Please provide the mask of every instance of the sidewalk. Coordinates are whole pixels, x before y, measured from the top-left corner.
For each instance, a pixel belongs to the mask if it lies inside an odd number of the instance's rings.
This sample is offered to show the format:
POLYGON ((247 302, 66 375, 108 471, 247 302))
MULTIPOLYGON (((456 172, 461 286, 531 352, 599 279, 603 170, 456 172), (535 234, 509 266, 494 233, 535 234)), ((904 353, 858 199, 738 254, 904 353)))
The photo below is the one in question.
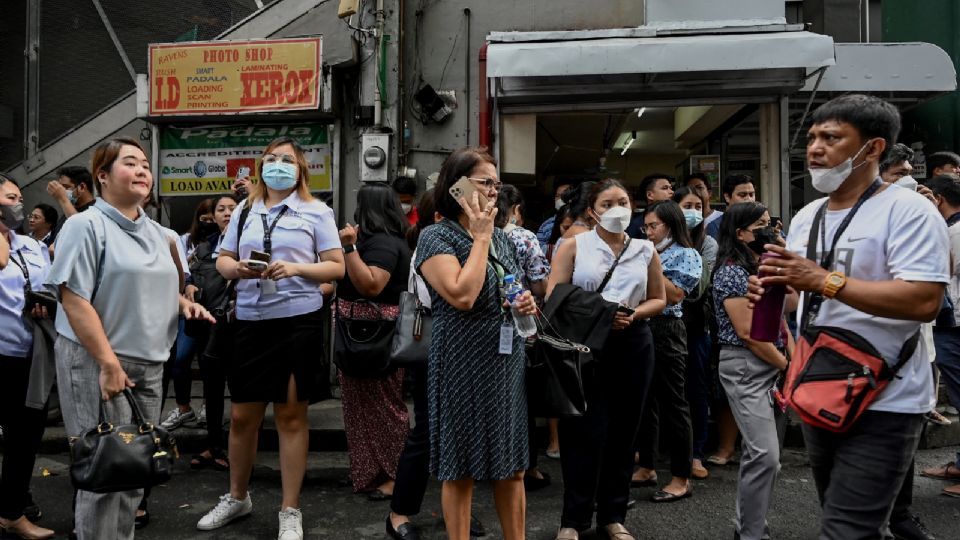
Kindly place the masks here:
MULTIPOLYGON (((348 450, 343 422, 341 402, 337 397, 311 405, 308 410, 310 433, 309 445, 310 451, 335 452, 348 450)), ((952 423, 946 426, 927 423, 920 442, 920 449, 929 449, 960 445, 960 417, 948 415, 952 423)), ((198 453, 206 448, 206 428, 188 424, 173 431, 181 453, 198 453)), ((46 428, 41 449, 43 453, 67 452, 68 447, 64 429, 62 423, 46 428)), ((278 442, 272 406, 268 405, 258 447, 263 450, 277 450, 278 442)), ((798 418, 791 415, 785 438, 785 447, 802 448, 803 442, 798 418)), ((192 406, 197 412, 202 402, 202 382, 194 381, 192 391, 192 406)), ((172 391, 164 405, 160 421, 176 406, 172 391)), ((229 394, 224 405, 224 421, 228 424, 230 416, 229 394)), ((412 401, 408 399, 407 404, 413 419, 412 401)), ((333 389, 334 396, 339 396, 339 387, 333 389)), ((715 440, 711 429, 711 442, 715 440)))

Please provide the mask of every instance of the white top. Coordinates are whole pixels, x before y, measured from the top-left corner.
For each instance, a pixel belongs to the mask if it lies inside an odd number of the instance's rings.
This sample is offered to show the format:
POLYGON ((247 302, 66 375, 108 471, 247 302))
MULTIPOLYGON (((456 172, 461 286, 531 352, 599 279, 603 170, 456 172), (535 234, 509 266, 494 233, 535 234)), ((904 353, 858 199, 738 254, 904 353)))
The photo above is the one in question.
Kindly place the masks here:
POLYGON ((408 280, 408 292, 415 293, 423 306, 429 309, 432 305, 429 291, 424 280, 416 270, 415 264, 416 258, 416 249, 411 256, 410 264, 410 268, 408 280))
MULTIPOLYGON (((283 207, 288 208, 272 231, 272 259, 298 263, 315 263, 319 261, 318 253, 332 249, 340 249, 341 245, 332 209, 320 200, 303 201, 295 190, 279 204, 267 210, 261 199, 253 204, 238 240, 239 217, 250 199, 240 203, 233 213, 220 249, 237 253, 240 260, 248 259, 252 250, 263 250, 264 228, 261 216, 265 215, 269 226, 273 224, 283 207)), ((274 281, 276 292, 262 294, 259 279, 243 279, 238 281, 237 292, 237 318, 243 320, 258 320, 288 317, 310 313, 321 308, 323 301, 319 283, 300 277, 293 277, 274 281)))
MULTIPOLYGON (((74 293, 90 302, 100 317, 105 333, 114 352, 118 355, 161 363, 168 359, 177 331, 179 288, 179 276, 169 248, 169 236, 162 227, 141 211, 137 219, 132 221, 99 197, 91 208, 66 220, 58 237, 56 258, 45 281, 46 286, 59 296, 59 285, 64 285, 74 293)), ((65 338, 80 344, 65 314, 61 312, 56 320, 56 330, 65 338)))
MULTIPOLYGON (((648 271, 649 264, 655 252, 654 244, 648 240, 632 239, 601 295, 605 299, 611 302, 620 303, 630 308, 635 308, 646 299, 648 271)), ((608 271, 616 259, 614 253, 594 229, 575 236, 576 250, 572 283, 587 291, 596 291, 608 271)))
POLYGON ((172 229, 160 225, 160 227, 169 238, 174 241, 184 275, 184 279, 190 276, 190 269, 187 260, 192 254, 196 247, 188 252, 187 252, 185 243, 183 243, 186 235, 180 236, 172 229))
MULTIPOLYGON (((844 272, 848 277, 872 281, 900 280, 945 283, 949 280, 949 246, 945 222, 930 202, 915 192, 896 186, 890 186, 863 204, 838 242, 833 269, 844 272)), ((893 365, 904 342, 920 328, 919 322, 878 317, 855 309, 838 300, 825 300, 814 324, 829 326, 840 326, 860 334, 875 346, 889 364, 893 365)), ((925 413, 931 410, 935 403, 931 372, 924 346, 918 349, 871 406, 870 410, 915 414, 925 413)), ((808 237, 814 216, 825 199, 820 199, 805 206, 793 219, 787 241, 787 249, 806 257, 808 237)), ((831 246, 837 228, 850 209, 826 212, 826 241, 831 246)), ((818 256, 829 247, 818 246, 818 256)), ((802 305, 798 311, 798 322, 803 312, 802 305)))
POLYGON ((28 328, 23 318, 25 303, 24 291, 25 275, 19 266, 21 262, 19 255, 23 257, 30 278, 31 288, 36 291, 42 290, 44 281, 50 268, 49 250, 46 245, 28 236, 13 234, 10 250, 10 260, 6 267, 0 270, 0 330, 0 355, 22 358, 27 357, 33 342, 33 333, 28 328))
POLYGON ((954 304, 954 313, 958 322, 960 322, 960 222, 958 222, 948 228, 950 246, 952 261, 952 271, 947 289, 949 295, 954 304))
POLYGON ((705 228, 713 222, 722 217, 724 213, 723 211, 715 210, 709 215, 704 218, 703 224, 705 228))

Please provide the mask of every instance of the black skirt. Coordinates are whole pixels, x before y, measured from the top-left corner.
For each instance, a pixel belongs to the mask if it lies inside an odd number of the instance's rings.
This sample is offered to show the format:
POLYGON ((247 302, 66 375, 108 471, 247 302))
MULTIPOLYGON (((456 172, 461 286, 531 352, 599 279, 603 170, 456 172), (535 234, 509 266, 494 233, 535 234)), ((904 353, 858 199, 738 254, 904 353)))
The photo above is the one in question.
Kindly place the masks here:
POLYGON ((238 403, 251 402, 287 402, 289 379, 293 374, 296 384, 298 401, 316 401, 329 395, 326 350, 323 342, 323 309, 311 313, 289 317, 254 321, 235 321, 234 355, 224 364, 232 402, 238 403))

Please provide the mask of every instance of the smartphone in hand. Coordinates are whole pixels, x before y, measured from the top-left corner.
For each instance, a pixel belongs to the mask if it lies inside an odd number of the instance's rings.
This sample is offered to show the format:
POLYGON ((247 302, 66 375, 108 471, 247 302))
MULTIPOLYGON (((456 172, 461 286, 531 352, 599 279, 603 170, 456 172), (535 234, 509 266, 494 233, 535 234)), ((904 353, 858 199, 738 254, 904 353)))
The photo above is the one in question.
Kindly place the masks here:
POLYGON ((481 209, 485 209, 489 203, 489 199, 476 186, 468 177, 463 176, 452 186, 448 190, 451 195, 456 199, 463 198, 470 202, 472 198, 472 193, 477 192, 478 196, 478 202, 481 209))

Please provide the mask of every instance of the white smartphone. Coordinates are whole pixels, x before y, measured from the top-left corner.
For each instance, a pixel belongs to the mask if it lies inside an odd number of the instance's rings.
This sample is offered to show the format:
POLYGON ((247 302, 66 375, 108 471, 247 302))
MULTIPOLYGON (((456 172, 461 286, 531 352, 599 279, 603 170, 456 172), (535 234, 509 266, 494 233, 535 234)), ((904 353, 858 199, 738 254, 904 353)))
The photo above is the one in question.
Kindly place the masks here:
POLYGON ((267 262, 258 260, 250 259, 245 259, 240 261, 245 264, 249 268, 255 271, 262 272, 266 270, 269 266, 267 262))

